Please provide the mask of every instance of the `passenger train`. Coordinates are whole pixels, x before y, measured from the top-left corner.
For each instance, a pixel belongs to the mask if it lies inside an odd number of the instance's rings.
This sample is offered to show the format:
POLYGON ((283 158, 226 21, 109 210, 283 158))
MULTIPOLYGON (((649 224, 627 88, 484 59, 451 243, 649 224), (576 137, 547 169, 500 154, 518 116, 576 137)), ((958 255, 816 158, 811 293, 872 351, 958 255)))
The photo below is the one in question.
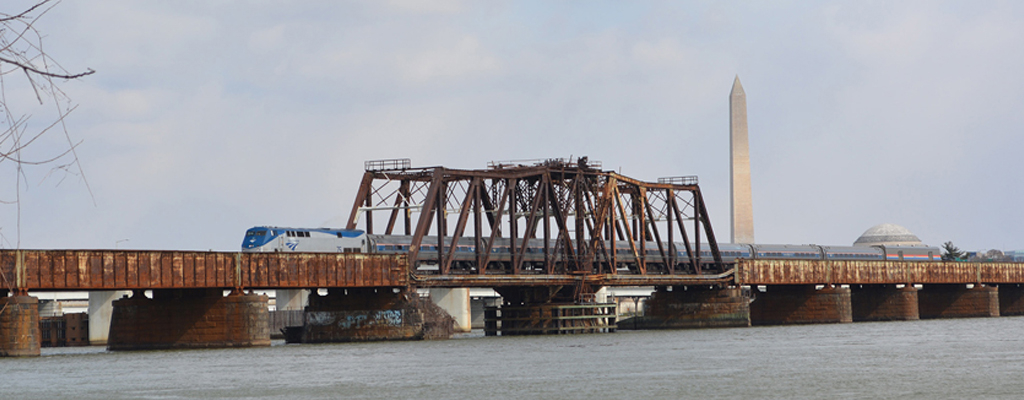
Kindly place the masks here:
MULTIPOLYGON (((412 242, 412 236, 400 235, 369 235, 360 230, 316 228, 254 227, 247 230, 242 245, 243 252, 332 252, 394 254, 408 253, 412 242)), ((939 248, 919 246, 878 246, 866 247, 803 245, 720 244, 718 246, 724 263, 732 263, 738 259, 871 260, 940 261, 939 248)), ((475 270, 476 253, 475 244, 472 238, 463 237, 456 248, 452 268, 456 270, 475 270)), ((530 239, 526 243, 522 266, 526 270, 542 270, 544 262, 544 239, 530 239)), ((434 235, 424 239, 417 257, 421 269, 436 269, 438 240, 434 235)), ((510 240, 497 238, 491 249, 491 261, 508 264, 511 259, 510 240)), ((628 269, 633 257, 628 241, 615 241, 620 268, 628 269)), ((665 264, 656 242, 646 242, 644 258, 648 265, 665 264)), ((676 243, 677 263, 685 263, 688 259, 686 248, 682 243, 676 243)), ((703 242, 699 253, 703 264, 713 263, 711 251, 703 242)), ((444 249, 450 248, 452 238, 444 238, 444 249)), ((555 249, 556 243, 549 243, 549 248, 555 249)))

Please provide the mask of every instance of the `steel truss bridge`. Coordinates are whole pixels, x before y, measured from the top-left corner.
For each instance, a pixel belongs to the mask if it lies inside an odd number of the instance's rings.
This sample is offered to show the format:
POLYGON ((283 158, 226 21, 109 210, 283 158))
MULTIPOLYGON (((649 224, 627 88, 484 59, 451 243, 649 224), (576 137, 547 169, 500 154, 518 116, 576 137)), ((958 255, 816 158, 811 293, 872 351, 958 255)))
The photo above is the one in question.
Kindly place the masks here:
POLYGON ((425 262, 438 265, 438 275, 556 275, 625 274, 637 276, 720 274, 725 270, 705 204, 696 177, 661 178, 657 183, 644 182, 602 169, 582 156, 579 160, 554 159, 522 162, 492 163, 484 170, 464 170, 441 167, 412 168, 408 159, 369 161, 350 214, 347 229, 363 228, 368 234, 411 235, 408 258, 411 268, 425 262), (473 249, 472 263, 456 262, 458 245, 470 245, 473 249), (508 255, 496 256, 494 251, 500 244, 508 247, 508 255), (677 241, 684 244, 686 257, 678 257, 677 241), (536 254, 538 245, 528 250, 529 241, 542 243, 542 253, 536 254), (419 253, 428 245, 432 255, 429 259, 419 253), (701 260, 702 248, 710 249, 710 257, 701 260), (384 217, 387 223, 377 224, 384 217))

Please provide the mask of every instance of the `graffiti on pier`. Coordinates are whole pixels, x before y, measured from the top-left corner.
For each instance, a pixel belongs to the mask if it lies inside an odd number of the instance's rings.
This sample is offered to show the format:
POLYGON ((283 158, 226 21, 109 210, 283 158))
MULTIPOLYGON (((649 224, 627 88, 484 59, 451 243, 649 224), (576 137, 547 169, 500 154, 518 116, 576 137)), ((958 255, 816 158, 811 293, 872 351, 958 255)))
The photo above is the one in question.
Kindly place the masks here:
POLYGON ((403 324, 403 310, 377 310, 375 311, 311 311, 306 313, 306 324, 317 326, 336 326, 343 329, 357 329, 366 327, 381 326, 388 326, 397 327, 403 324))

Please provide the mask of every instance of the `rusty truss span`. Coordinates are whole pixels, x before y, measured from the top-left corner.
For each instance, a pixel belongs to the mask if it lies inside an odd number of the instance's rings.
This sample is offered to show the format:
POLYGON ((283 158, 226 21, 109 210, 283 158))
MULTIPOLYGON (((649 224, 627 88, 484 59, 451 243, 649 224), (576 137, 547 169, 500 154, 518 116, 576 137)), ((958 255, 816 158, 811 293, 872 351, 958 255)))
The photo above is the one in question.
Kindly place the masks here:
POLYGON ((411 168, 407 160, 369 161, 350 214, 347 230, 362 227, 367 234, 404 235, 409 239, 402 248, 415 272, 433 271, 439 275, 576 275, 599 274, 660 275, 722 273, 725 269, 696 177, 665 178, 656 183, 645 182, 604 170, 584 157, 572 162, 559 159, 531 162, 493 163, 486 170, 464 170, 441 167, 411 168))

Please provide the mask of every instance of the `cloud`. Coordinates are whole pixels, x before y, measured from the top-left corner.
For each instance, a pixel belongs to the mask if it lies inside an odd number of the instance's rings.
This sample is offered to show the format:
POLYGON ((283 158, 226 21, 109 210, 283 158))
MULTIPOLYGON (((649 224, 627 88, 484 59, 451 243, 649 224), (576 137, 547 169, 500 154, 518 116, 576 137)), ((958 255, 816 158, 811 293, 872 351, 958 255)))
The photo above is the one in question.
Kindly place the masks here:
MULTIPOLYGON (((1014 151, 1020 144, 1022 94, 1021 8, 1013 3, 972 4, 955 2, 777 4, 646 4, 624 7, 613 4, 417 2, 191 3, 171 7, 159 2, 61 3, 42 23, 49 51, 71 70, 87 66, 100 71, 92 78, 62 84, 81 108, 67 121, 74 136, 86 140, 78 149, 99 205, 93 206, 81 178, 72 176, 59 187, 32 186, 25 209, 25 243, 32 247, 108 247, 126 236, 134 248, 236 249, 242 230, 255 224, 312 225, 347 214, 366 159, 409 157, 417 164, 482 169, 487 161, 587 155, 640 180, 698 173, 719 238, 728 237, 728 92, 737 73, 747 89, 757 237, 762 242, 847 244, 875 223, 903 224, 931 244, 953 239, 961 248, 1022 247, 1009 239, 1022 235, 1013 173, 1022 167, 1014 151)), ((29 173, 33 183, 47 172, 29 173)))

